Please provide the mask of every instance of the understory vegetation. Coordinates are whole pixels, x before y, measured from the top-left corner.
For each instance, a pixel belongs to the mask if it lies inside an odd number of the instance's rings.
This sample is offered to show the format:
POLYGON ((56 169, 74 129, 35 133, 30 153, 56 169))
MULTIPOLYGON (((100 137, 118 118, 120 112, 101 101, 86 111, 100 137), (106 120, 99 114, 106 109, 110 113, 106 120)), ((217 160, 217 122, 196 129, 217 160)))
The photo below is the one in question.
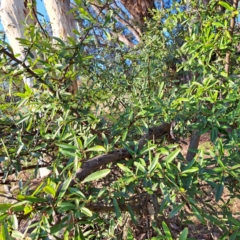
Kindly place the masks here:
MULTIPOLYGON (((1 41, 0 69, 1 73, 0 138, 1 183, 8 187, 9 193, 1 193, 0 216, 0 239, 62 239, 240 239, 240 211, 233 206, 239 204, 240 176, 240 102, 239 56, 236 49, 240 41, 238 22, 232 29, 229 22, 238 16, 238 12, 226 2, 213 2, 208 8, 191 5, 191 11, 185 10, 182 5, 177 3, 170 8, 152 12, 154 18, 146 22, 146 28, 140 43, 130 49, 110 38, 109 43, 99 46, 91 33, 94 23, 77 35, 77 40, 70 39, 68 46, 59 38, 44 38, 41 29, 26 25, 26 39, 19 39, 26 49, 29 66, 17 59, 8 43, 1 41), (40 179, 38 175, 39 167, 48 167, 51 172, 47 177, 40 179), (35 83, 33 88, 21 85, 23 77, 34 78, 35 83), (78 78, 78 92, 73 96, 69 91, 70 84, 78 78), (201 145, 201 136, 207 136, 207 140, 201 145), (224 12, 219 10, 216 4, 224 8, 224 12)), ((103 30, 110 27, 107 22, 101 26, 103 30)), ((109 38, 106 30, 105 41, 109 38)))

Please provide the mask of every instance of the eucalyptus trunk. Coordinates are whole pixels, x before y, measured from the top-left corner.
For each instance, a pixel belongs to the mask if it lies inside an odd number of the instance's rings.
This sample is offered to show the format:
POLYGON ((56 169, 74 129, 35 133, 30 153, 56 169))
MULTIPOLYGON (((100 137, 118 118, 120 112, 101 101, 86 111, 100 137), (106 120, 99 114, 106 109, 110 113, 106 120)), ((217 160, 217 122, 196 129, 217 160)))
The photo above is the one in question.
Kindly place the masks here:
MULTIPOLYGON (((76 29, 74 20, 73 16, 70 12, 69 14, 70 8, 70 0, 60 0, 62 1, 56 0, 44 0, 44 2, 50 21, 52 29, 52 32, 53 36, 60 38, 64 41, 66 42, 68 41, 68 37, 75 38, 75 34, 73 32, 74 29, 76 29)), ((78 88, 77 81, 75 80, 70 88, 70 91, 74 94, 76 93, 78 88)))
POLYGON ((151 10, 155 9, 154 1, 152 0, 121 0, 121 2, 124 6, 129 12, 133 18, 134 21, 139 25, 141 29, 144 28, 144 20, 145 18, 148 19, 152 17, 151 10))
MULTIPOLYGON (((24 47, 20 44, 18 38, 25 38, 24 34, 24 30, 27 25, 35 24, 36 23, 33 12, 34 5, 33 1, 29 0, 1 0, 1 8, 0 15, 2 24, 9 43, 13 50, 14 54, 21 54, 18 58, 19 60, 24 61, 27 66, 29 63, 25 60, 26 56, 24 51, 24 47)), ((29 85, 31 87, 33 84, 33 79, 31 78, 23 77, 24 83, 29 85)))

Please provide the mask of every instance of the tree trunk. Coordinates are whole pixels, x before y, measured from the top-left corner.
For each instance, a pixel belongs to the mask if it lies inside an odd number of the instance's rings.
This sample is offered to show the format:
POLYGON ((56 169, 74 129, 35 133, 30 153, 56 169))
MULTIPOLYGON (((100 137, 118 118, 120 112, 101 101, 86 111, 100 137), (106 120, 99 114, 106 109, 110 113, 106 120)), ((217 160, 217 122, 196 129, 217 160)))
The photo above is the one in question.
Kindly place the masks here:
MULTIPOLYGON (((238 16, 234 13, 232 13, 232 16, 230 22, 229 32, 231 39, 230 38, 230 43, 232 46, 232 41, 233 35, 235 24, 235 18, 238 16)), ((231 51, 227 51, 225 59, 225 71, 227 75, 228 76, 230 72, 230 67, 231 55, 231 51)), ((232 5, 233 4, 234 11, 236 11, 238 7, 238 0, 233 0, 232 3, 233 1, 232 5)))
POLYGON ((50 21, 52 29, 53 36, 55 36, 61 38, 62 40, 67 42, 69 40, 66 38, 70 37, 74 38, 75 34, 74 36, 73 30, 75 27, 74 19, 72 15, 72 14, 67 13, 70 11, 70 0, 60 0, 62 1, 56 0, 44 0, 44 2, 50 21))
MULTIPOLYGON (((12 47, 14 54, 20 54, 19 60, 23 61, 24 60, 26 56, 24 52, 24 47, 18 42, 20 41, 16 38, 20 38, 24 39, 24 28, 26 27, 23 23, 28 24, 26 25, 34 24, 36 23, 35 19, 32 19, 30 15, 31 9, 28 8, 28 3, 32 3, 33 5, 33 1, 29 0, 2 0, 1 2, 1 6, 0 15, 2 24, 7 37, 11 47, 12 47)), ((25 84, 27 84, 31 87, 33 84, 33 79, 24 77, 23 81, 24 79, 25 84)), ((28 65, 28 61, 25 61, 25 64, 28 65)))
POLYGON ((132 16, 134 21, 142 28, 144 27, 144 18, 151 18, 152 16, 150 10, 156 9, 155 8, 154 1, 152 0, 121 0, 121 2, 124 6, 129 12, 132 16))
MULTIPOLYGON (((70 0, 60 0, 62 1, 56 0, 44 0, 44 3, 49 16, 52 28, 53 36, 60 38, 64 41, 68 42, 68 37, 74 38, 75 34, 73 33, 73 29, 76 29, 73 16, 69 13, 70 7, 70 0)), ((78 88, 77 82, 76 80, 72 82, 71 91, 74 95, 76 93, 78 88)))

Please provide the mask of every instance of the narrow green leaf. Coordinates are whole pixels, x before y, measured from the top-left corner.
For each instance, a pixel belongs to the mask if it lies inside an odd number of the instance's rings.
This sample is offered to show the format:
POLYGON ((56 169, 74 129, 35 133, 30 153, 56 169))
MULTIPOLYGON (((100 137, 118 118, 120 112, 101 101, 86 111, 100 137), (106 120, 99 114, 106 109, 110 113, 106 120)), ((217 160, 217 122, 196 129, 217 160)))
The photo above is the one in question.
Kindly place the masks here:
POLYGON ((76 207, 76 205, 70 202, 64 201, 63 202, 59 202, 57 205, 57 207, 64 208, 68 207, 71 208, 69 207, 74 208, 76 207))
POLYGON ((141 150, 139 153, 139 155, 142 155, 147 152, 154 150, 156 147, 156 145, 150 145, 152 146, 147 146, 142 149, 141 150))
POLYGON ((210 134, 210 138, 213 143, 215 142, 218 136, 218 129, 215 127, 213 127, 210 134))
POLYGON ((131 170, 127 167, 120 163, 117 163, 118 166, 122 171, 126 173, 131 173, 129 174, 134 175, 131 170))
POLYGON ((159 161, 159 159, 160 153, 157 153, 150 165, 149 168, 148 174, 149 173, 150 173, 154 170, 156 166, 159 161))
POLYGON ((202 224, 205 224, 205 221, 202 215, 199 211, 196 206, 193 205, 195 204, 190 203, 194 214, 202 224))
MULTIPOLYGON (((213 22, 212 25, 215 26, 225 28, 224 24, 223 24, 220 22, 213 22)), ((213 46, 212 43, 211 45, 213 46)))
POLYGON ((60 232, 63 228, 64 227, 63 223, 62 223, 55 225, 50 228, 50 233, 52 234, 56 234, 60 232))
POLYGON ((38 150, 46 147, 48 145, 45 143, 41 144, 40 144, 33 149, 33 151, 37 151, 38 150))
POLYGON ((9 225, 8 227, 7 223, 4 223, 0 224, 0 240, 8 240, 9 234, 8 233, 8 229, 9 225))
POLYGON ((232 37, 229 31, 227 30, 225 30, 225 34, 229 39, 230 41, 232 38, 232 37))
POLYGON ((78 189, 69 187, 69 189, 70 193, 71 193, 81 198, 86 199, 85 195, 80 191, 78 189))
POLYGON ((192 168, 184 170, 185 171, 181 172, 181 174, 190 173, 198 171, 200 169, 197 167, 192 167, 192 168))
POLYGON ((183 231, 181 233, 179 237, 179 240, 186 240, 187 238, 188 232, 188 228, 185 227, 183 231))
POLYGON ((128 133, 128 129, 127 129, 123 132, 122 137, 122 141, 125 141, 128 133))
POLYGON ((172 240, 172 238, 171 233, 166 223, 163 221, 162 224, 163 229, 166 236, 168 240, 172 240))
POLYGON ((175 101, 182 102, 188 102, 190 100, 187 98, 179 98, 175 101))
POLYGON ((53 187, 49 186, 45 186, 43 189, 44 192, 52 196, 53 197, 55 197, 56 193, 56 191, 53 187))
POLYGON ((128 211, 130 214, 132 222, 136 225, 137 225, 137 222, 136 217, 134 212, 130 206, 131 205, 127 205, 128 211))
POLYGON ((240 221, 239 221, 231 216, 228 216, 228 220, 235 225, 239 227, 240 227, 240 221))
MULTIPOLYGON (((75 225, 74 234, 74 240, 85 240, 85 238, 80 227, 78 226, 80 225, 75 225)), ((65 240, 65 238, 63 239, 65 240)))
POLYGON ((122 226, 122 223, 121 212, 117 201, 114 197, 113 199, 114 211, 116 215, 118 221, 122 226))
POLYGON ((11 236, 16 239, 23 239, 24 237, 24 235, 20 232, 15 230, 13 231, 12 232, 11 236))
POLYGON ((145 168, 142 164, 138 162, 134 162, 134 164, 137 168, 137 172, 138 170, 138 168, 141 172, 146 173, 146 169, 145 168))
POLYGON ((24 208, 24 215, 28 214, 28 213, 32 212, 33 208, 31 205, 26 205, 24 208))
POLYGON ((76 157, 76 152, 74 150, 68 149, 60 149, 60 152, 64 155, 68 157, 74 157, 72 158, 76 157))
POLYGON ((47 216, 43 215, 42 217, 42 221, 41 228, 43 228, 45 231, 50 232, 50 227, 49 220, 47 216))
POLYGON ((81 207, 80 211, 81 209, 81 212, 90 217, 92 217, 93 213, 92 215, 92 211, 85 207, 81 207))
POLYGON ((12 204, 0 204, 0 211, 3 212, 7 210, 12 206, 14 205, 12 204))
POLYGON ((159 87, 158 92, 158 97, 161 98, 162 98, 162 97, 164 93, 163 88, 165 83, 163 82, 165 81, 162 81, 159 87))
POLYGON ((185 204, 186 203, 183 203, 179 205, 173 208, 174 209, 170 212, 169 217, 170 218, 171 218, 177 214, 183 207, 185 204))
POLYGON ((60 201, 65 194, 72 180, 72 177, 69 177, 68 179, 64 181, 62 185, 58 186, 61 188, 57 198, 57 201, 60 201))
POLYGON ((96 137, 96 135, 92 135, 94 136, 87 137, 83 137, 84 141, 84 148, 85 148, 93 142, 96 137))
POLYGON ((240 164, 236 164, 236 165, 230 167, 230 170, 234 170, 238 168, 240 168, 240 164))
POLYGON ((224 183, 225 179, 223 176, 222 179, 220 183, 220 184, 217 185, 216 193, 215 198, 216 202, 218 202, 221 198, 223 191, 224 187, 224 183))
POLYGON ((55 36, 51 37, 56 40, 58 42, 63 46, 65 46, 65 44, 63 40, 57 37, 53 37, 55 36))
POLYGON ((170 155, 166 157, 164 161, 167 163, 170 163, 171 162, 176 158, 180 151, 180 149, 176 149, 174 152, 170 153, 170 155))
POLYGON ((12 224, 12 228, 15 230, 17 230, 19 225, 18 223, 18 219, 16 215, 17 214, 14 214, 10 216, 12 224))
POLYGON ((44 182, 42 182, 36 189, 32 194, 32 196, 33 196, 37 194, 41 191, 41 189, 44 184, 44 182))
POLYGON ((237 236, 240 236, 240 235, 239 231, 237 231, 231 235, 229 239, 230 240, 235 240, 237 236))
POLYGON ((225 168, 224 164, 218 155, 217 160, 218 164, 222 167, 225 168))
POLYGON ((26 115, 28 116, 24 116, 16 123, 19 124, 26 121, 30 118, 30 115, 26 115))
POLYGON ((215 224, 220 226, 222 223, 219 219, 211 215, 209 215, 205 213, 205 218, 209 220, 211 222, 215 224))
POLYGON ((33 70, 36 74, 40 75, 45 73, 45 70, 43 69, 33 69, 33 70))
POLYGON ((103 178, 108 175, 111 171, 110 169, 105 169, 98 171, 91 174, 82 181, 82 183, 93 181, 103 178))
POLYGON ((33 196, 29 196, 19 195, 18 194, 17 199, 21 201, 26 200, 33 203, 46 202, 48 201, 44 198, 37 197, 33 196))
POLYGON ((220 3, 218 4, 224 7, 224 8, 230 11, 233 11, 234 9, 229 3, 221 1, 217 2, 220 3))
POLYGON ((4 214, 0 216, 0 223, 2 223, 8 216, 8 214, 4 214))
POLYGON ((23 212, 24 208, 24 207, 26 204, 30 204, 30 202, 25 200, 24 200, 20 202, 18 202, 12 205, 10 209, 11 209, 11 211, 19 212, 23 212))
POLYGON ((56 143, 56 145, 63 149, 73 150, 77 150, 78 148, 75 146, 69 144, 63 143, 59 142, 61 143, 56 143))
POLYGON ((106 150, 103 146, 97 145, 95 146, 90 148, 85 151, 87 152, 91 151, 102 152, 106 152, 106 150))

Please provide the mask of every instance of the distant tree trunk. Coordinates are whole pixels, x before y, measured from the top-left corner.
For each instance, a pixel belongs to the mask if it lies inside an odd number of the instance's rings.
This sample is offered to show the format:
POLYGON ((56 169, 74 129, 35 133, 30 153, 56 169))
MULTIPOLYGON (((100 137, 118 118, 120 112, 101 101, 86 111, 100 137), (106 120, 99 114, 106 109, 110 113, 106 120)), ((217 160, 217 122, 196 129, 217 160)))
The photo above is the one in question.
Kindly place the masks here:
MULTIPOLYGON (((231 41, 230 43, 232 46, 232 41, 233 35, 235 24, 235 18, 238 16, 233 13, 232 12, 232 16, 230 21, 229 32, 231 38, 230 41, 231 41)), ((225 71, 228 76, 230 72, 231 51, 227 51, 225 59, 225 71)), ((238 7, 238 0, 233 0, 232 3, 234 10, 236 11, 238 7)))
MULTIPOLYGON (((34 5, 33 1, 29 0, 2 0, 1 2, 1 6, 0 15, 2 24, 7 37, 10 44, 13 50, 14 54, 20 54, 19 60, 23 61, 24 60, 26 56, 24 52, 24 47, 18 42, 20 41, 16 39, 18 38, 25 38, 24 35, 24 29, 25 27, 23 23, 28 24, 26 25, 34 24, 36 23, 35 19, 33 19, 30 15, 32 9, 28 9, 28 4, 31 3, 33 8, 35 6, 34 5)), ((24 77, 23 81, 24 79, 25 84, 27 84, 31 87, 33 84, 33 79, 24 77)), ((28 65, 28 61, 25 61, 25 64, 28 65)))
MULTIPOLYGON (((68 37, 70 37, 74 38, 75 34, 73 33, 73 29, 76 29, 75 24, 73 16, 69 13, 70 7, 70 0, 60 0, 62 1, 56 0, 44 0, 44 3, 49 16, 52 28, 53 36, 58 37, 67 42, 68 41, 68 37)), ((72 84, 71 88, 71 92, 74 94, 76 93, 78 88, 76 79, 72 84)))
MULTIPOLYGON (((127 46, 131 48, 133 48, 135 46, 124 34, 120 33, 111 32, 113 36, 114 35, 117 36, 119 40, 125 44, 127 46)), ((97 14, 98 15, 102 16, 103 14, 101 10, 97 7, 93 5, 92 6, 93 9, 97 14)), ((123 24, 125 24, 119 16, 115 16, 116 19, 123 24)), ((135 33, 137 34, 135 35, 134 32, 132 33, 136 36, 137 39, 140 43, 140 39, 139 34, 135 33)), ((131 29, 133 32, 134 31, 135 31, 135 29, 131 29)))
POLYGON ((50 21, 52 28, 53 36, 59 37, 60 38, 65 41, 68 41, 67 37, 70 37, 74 38, 74 35, 73 30, 75 27, 74 19, 72 15, 72 14, 67 13, 70 11, 70 0, 60 0, 62 1, 56 0, 44 0, 44 2, 50 21))
POLYGON ((154 1, 152 0, 121 0, 121 2, 124 6, 129 12, 132 16, 134 21, 136 21, 140 27, 141 28, 145 27, 144 26, 144 18, 148 18, 148 19, 152 17, 150 10, 156 9, 155 8, 154 1))
POLYGON ((192 133, 189 146, 188 149, 187 156, 186 154, 186 159, 187 161, 191 161, 196 155, 196 152, 198 148, 200 137, 202 135, 200 135, 198 130, 194 130, 192 133))

